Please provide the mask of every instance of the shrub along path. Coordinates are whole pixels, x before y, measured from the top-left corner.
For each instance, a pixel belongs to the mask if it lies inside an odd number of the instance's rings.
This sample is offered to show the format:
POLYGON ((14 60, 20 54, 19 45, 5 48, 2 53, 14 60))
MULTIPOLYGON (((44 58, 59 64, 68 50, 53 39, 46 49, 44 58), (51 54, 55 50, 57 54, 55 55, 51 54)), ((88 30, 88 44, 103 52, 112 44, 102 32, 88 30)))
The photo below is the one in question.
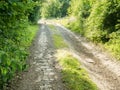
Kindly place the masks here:
MULTIPOLYGON (((65 83, 67 82, 62 81, 62 77, 61 70, 62 69, 59 65, 54 56, 55 52, 56 53, 53 43, 52 35, 54 30, 50 30, 53 28, 49 28, 47 24, 41 24, 41 28, 37 35, 36 39, 33 44, 31 48, 31 53, 28 59, 30 66, 27 71, 22 73, 19 77, 20 77, 17 81, 13 82, 10 86, 12 87, 7 90, 72 90, 69 88, 66 89, 65 83)), ((111 59, 106 53, 101 51, 96 47, 92 44, 86 41, 84 38, 80 37, 77 36, 62 26, 58 25, 55 25, 55 28, 59 31, 56 33, 59 33, 63 37, 65 42, 67 43, 70 50, 73 54, 73 56, 77 58, 81 63, 83 68, 85 68, 88 72, 91 79, 95 82, 99 89, 100 90, 120 90, 120 66, 119 62, 112 60, 111 59)), ((79 90, 81 89, 77 88, 73 90, 79 90)), ((93 90, 89 88, 85 90, 93 90)), ((77 71, 78 72, 75 68, 74 70, 75 72, 77 71)), ((84 87, 84 83, 83 86, 81 87, 84 87)), ((76 68, 79 69, 81 68, 76 68)))

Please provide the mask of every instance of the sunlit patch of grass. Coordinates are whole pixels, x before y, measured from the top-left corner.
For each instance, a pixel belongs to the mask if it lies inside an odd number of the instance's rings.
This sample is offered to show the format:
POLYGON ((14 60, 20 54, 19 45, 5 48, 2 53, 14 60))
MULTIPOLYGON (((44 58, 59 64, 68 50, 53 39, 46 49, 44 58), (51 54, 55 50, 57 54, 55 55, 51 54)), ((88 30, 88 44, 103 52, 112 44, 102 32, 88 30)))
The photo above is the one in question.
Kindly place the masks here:
POLYGON ((48 25, 50 28, 54 30, 56 28, 52 25, 48 25))
POLYGON ((52 25, 48 25, 51 30, 53 34, 59 34, 60 32, 56 29, 54 25, 50 24, 52 25))
POLYGON ((78 60, 74 57, 72 55, 69 51, 63 50, 58 50, 56 56, 59 62, 62 67, 62 77, 63 75, 62 79, 66 86, 68 90, 98 90, 96 85, 91 81, 87 73, 81 66, 81 65, 78 60))
POLYGON ((49 26, 51 29, 53 36, 52 34, 54 44, 56 48, 64 48, 68 47, 67 43, 66 43, 60 33, 55 27, 56 26, 50 25, 49 26))
POLYGON ((27 31, 28 40, 28 44, 29 46, 32 42, 32 41, 34 38, 38 30, 38 25, 29 25, 27 29, 28 33, 27 31))
POLYGON ((54 44, 56 48, 64 48, 69 46, 65 43, 65 42, 63 38, 60 36, 62 35, 54 34, 53 37, 54 44))
POLYGON ((36 34, 38 30, 38 25, 28 25, 28 26, 25 30, 24 34, 21 39, 20 42, 21 40, 20 46, 22 46, 26 48, 29 48, 30 44, 31 46, 32 41, 36 35, 36 34))

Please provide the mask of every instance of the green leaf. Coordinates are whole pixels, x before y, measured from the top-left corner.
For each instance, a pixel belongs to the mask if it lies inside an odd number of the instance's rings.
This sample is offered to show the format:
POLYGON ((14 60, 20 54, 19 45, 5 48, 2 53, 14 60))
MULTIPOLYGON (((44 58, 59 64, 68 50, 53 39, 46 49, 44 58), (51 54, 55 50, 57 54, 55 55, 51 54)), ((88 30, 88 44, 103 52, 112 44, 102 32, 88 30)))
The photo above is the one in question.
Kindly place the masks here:
POLYGON ((7 63, 7 65, 10 66, 11 64, 11 62, 8 58, 7 63))
POLYGON ((4 77, 8 72, 8 70, 7 69, 3 67, 2 69, 1 67, 1 73, 4 77))

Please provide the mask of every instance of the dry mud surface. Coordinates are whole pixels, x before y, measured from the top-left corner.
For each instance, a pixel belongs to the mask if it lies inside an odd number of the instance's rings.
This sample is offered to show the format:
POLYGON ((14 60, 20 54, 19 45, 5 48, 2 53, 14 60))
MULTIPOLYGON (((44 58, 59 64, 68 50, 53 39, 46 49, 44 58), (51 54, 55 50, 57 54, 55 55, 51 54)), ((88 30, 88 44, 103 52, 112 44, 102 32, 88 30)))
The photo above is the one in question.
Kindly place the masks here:
MULTIPOLYGON (((48 26, 47 24, 41 24, 40 29, 37 34, 36 38, 34 41, 32 46, 31 47, 31 53, 28 59, 28 62, 30 66, 29 69, 21 74, 19 79, 11 84, 11 88, 7 90, 67 90, 61 80, 61 75, 60 71, 61 71, 59 66, 55 59, 54 55, 55 53, 55 49, 53 44, 51 30, 48 26)), ((55 28, 57 29, 64 39, 68 44, 70 49, 73 54, 82 64, 83 68, 85 68, 88 72, 91 79, 95 82, 99 89, 100 90, 120 90, 120 62, 117 61, 111 58, 107 53, 100 50, 99 47, 96 46, 88 42, 82 37, 76 35, 67 29, 60 25, 54 24, 55 28)))

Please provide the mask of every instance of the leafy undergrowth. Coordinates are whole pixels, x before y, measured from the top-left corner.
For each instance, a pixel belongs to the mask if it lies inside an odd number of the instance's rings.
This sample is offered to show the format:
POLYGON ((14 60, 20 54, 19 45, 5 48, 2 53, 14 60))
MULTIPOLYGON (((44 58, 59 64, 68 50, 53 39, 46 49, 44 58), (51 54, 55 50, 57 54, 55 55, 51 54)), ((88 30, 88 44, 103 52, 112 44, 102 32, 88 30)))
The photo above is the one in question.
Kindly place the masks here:
POLYGON ((82 68, 81 69, 81 65, 78 60, 74 57, 73 57, 71 53, 65 50, 58 50, 56 56, 59 62, 62 67, 62 77, 63 81, 65 84, 67 88, 67 90, 98 90, 96 85, 91 81, 86 71, 82 68))
POLYGON ((80 0, 82 1, 76 0, 71 0, 70 6, 68 10, 69 14, 69 18, 70 17, 72 16, 76 18, 76 21, 72 22, 67 21, 68 23, 64 23, 66 22, 66 20, 63 20, 63 24, 70 29, 75 32, 84 36, 88 39, 96 44, 102 44, 103 48, 105 45, 106 50, 109 50, 112 54, 114 56, 118 59, 120 60, 120 36, 119 38, 120 34, 120 11, 119 13, 120 5, 120 0, 111 0, 113 1, 107 0, 103 0, 99 1, 95 0, 80 0))
POLYGON ((36 33, 37 29, 37 25, 29 25, 28 27, 23 29, 24 30, 17 30, 13 32, 9 33, 8 32, 9 38, 5 38, 4 36, 0 36, 1 45, 0 46, 1 47, 0 50, 0 89, 3 89, 4 85, 11 79, 14 77, 17 72, 23 71, 26 67, 26 59, 29 54, 28 52, 29 46, 30 46, 33 39, 36 33))
POLYGON ((115 31, 117 32, 114 32, 109 35, 110 39, 106 44, 105 42, 105 48, 107 48, 113 55, 114 56, 119 60, 120 60, 120 31, 115 31))

